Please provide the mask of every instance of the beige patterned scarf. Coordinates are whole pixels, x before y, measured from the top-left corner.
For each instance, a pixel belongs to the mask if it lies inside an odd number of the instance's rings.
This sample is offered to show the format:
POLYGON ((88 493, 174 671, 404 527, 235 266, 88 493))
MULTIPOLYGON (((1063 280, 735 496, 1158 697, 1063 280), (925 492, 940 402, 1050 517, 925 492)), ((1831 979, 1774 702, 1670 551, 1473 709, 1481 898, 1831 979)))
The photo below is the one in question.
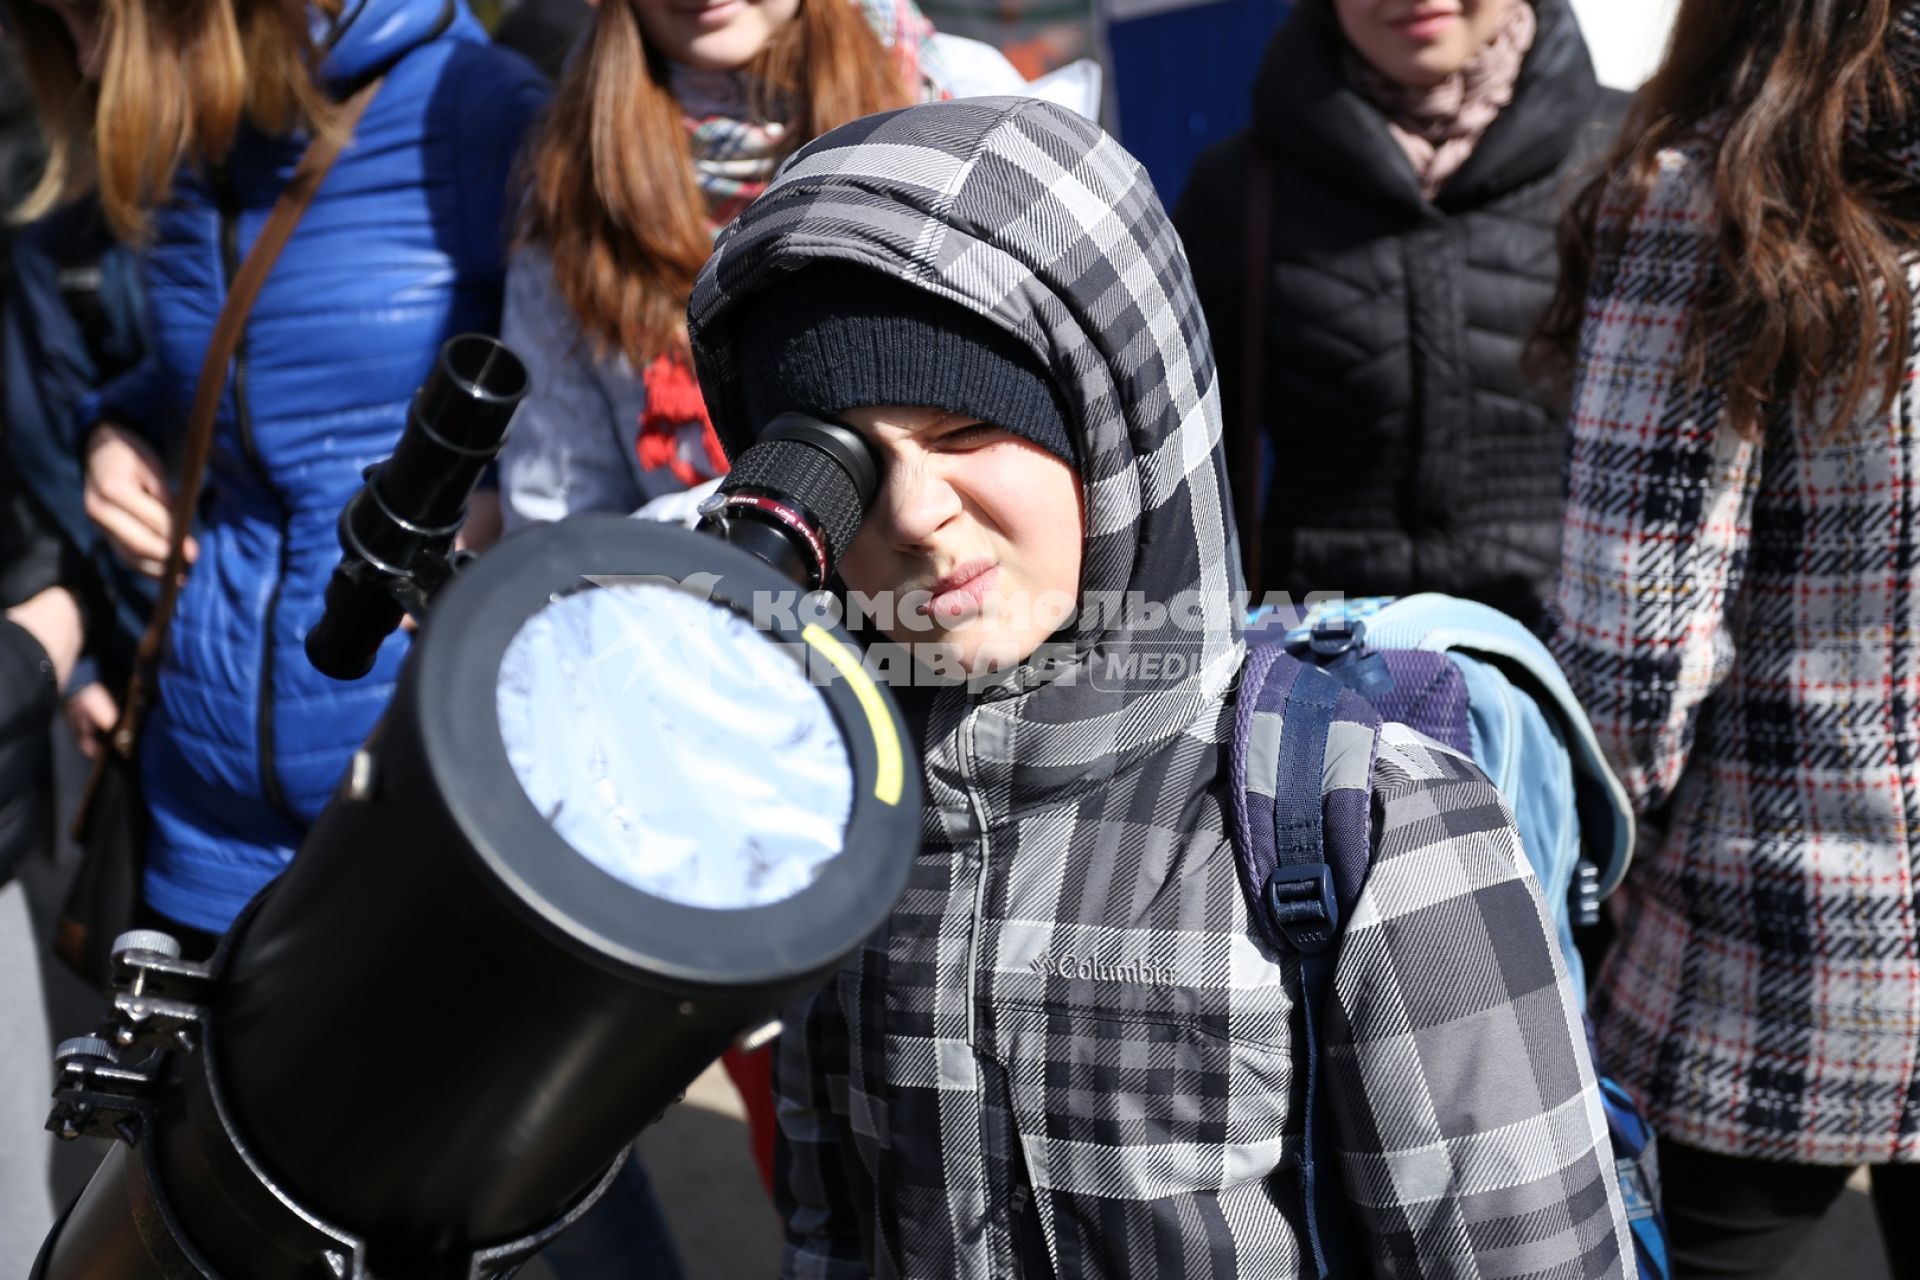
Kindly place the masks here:
POLYGON ((1385 115, 1389 130, 1407 155, 1429 202, 1465 163, 1500 112, 1511 103, 1524 61, 1536 37, 1537 19, 1530 0, 1509 0, 1492 41, 1454 75, 1428 89, 1404 85, 1391 79, 1350 49, 1345 56, 1345 73, 1351 86, 1385 115))

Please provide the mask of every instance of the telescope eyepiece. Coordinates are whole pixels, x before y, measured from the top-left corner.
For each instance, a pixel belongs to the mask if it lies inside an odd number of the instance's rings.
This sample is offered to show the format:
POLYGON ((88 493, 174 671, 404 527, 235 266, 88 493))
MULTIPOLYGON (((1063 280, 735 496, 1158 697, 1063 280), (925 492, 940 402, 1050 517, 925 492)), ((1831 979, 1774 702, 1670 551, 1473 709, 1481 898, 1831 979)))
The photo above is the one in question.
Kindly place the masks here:
POLYGON ((879 492, 881 471, 871 446, 851 427, 790 411, 777 416, 755 444, 741 454, 715 494, 703 508, 703 529, 749 550, 812 590, 825 584, 858 533, 867 510, 879 492))
POLYGON ((529 381, 525 367, 509 348, 495 339, 481 334, 460 334, 448 340, 441 348, 433 374, 420 390, 410 415, 433 433, 445 447, 463 452, 483 451, 489 460, 497 453, 514 410, 528 391, 529 381))

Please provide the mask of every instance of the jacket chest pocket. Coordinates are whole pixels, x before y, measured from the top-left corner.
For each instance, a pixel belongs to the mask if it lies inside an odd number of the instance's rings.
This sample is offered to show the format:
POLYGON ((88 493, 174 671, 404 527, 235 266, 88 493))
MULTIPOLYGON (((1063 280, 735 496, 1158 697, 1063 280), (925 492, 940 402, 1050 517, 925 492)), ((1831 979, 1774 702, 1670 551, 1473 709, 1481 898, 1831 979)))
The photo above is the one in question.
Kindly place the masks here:
POLYGON ((1287 1046, 1229 1037, 1191 1016, 1094 1005, 1001 1003, 995 1009, 997 1055, 1007 1074, 1010 1114, 1021 1155, 1036 1191, 1110 1200, 1143 1201, 1230 1188, 1262 1179, 1296 1157, 1299 1135, 1295 1066, 1287 1046))

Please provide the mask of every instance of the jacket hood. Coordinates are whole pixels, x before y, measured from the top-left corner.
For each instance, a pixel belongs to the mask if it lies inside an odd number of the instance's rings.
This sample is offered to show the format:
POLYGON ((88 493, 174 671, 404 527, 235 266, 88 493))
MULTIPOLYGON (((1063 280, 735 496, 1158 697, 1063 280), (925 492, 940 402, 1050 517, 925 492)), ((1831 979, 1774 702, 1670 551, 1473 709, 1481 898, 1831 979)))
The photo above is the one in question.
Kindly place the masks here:
POLYGON ((329 84, 339 88, 372 78, 385 70, 411 50, 439 36, 458 21, 474 22, 463 0, 347 0, 339 17, 328 26, 323 25, 320 41, 325 51, 322 73, 329 84))
POLYGON ((1181 245, 1142 167, 1111 138, 1070 110, 1029 98, 984 98, 921 105, 860 120, 814 140, 788 160, 767 191, 721 237, 691 296, 690 333, 704 392, 721 440, 736 454, 750 439, 730 330, 734 318, 769 282, 817 263, 834 262, 872 269, 976 311, 1029 347, 1052 376, 1080 448, 1086 524, 1079 614, 1057 640, 991 690, 941 689, 926 719, 929 801, 949 824, 986 823, 1087 789, 1185 735, 1220 741, 1226 690, 1239 666, 1241 577, 1221 450, 1221 414, 1210 343, 1181 245))
MULTIPOLYGON (((1392 201, 1426 208, 1418 182, 1380 112, 1348 84, 1342 68, 1343 38, 1297 9, 1271 40, 1253 90, 1251 130, 1257 142, 1338 187, 1375 191, 1392 201)), ((1469 206, 1554 171, 1573 150, 1581 129, 1600 109, 1604 96, 1570 0, 1533 0, 1539 25, 1525 60, 1513 99, 1487 131, 1464 166, 1444 185, 1435 202, 1440 208, 1469 206)))

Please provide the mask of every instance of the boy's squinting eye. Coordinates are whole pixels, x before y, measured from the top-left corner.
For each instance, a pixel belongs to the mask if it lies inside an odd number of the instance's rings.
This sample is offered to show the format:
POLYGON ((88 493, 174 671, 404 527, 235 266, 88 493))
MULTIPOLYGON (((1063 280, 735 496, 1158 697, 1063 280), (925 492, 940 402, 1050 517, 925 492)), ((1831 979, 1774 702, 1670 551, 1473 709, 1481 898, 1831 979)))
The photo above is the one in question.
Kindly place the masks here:
POLYGON ((1006 429, 987 423, 974 423, 943 432, 938 439, 938 446, 945 448, 969 448, 989 444, 1008 436, 1006 429))

